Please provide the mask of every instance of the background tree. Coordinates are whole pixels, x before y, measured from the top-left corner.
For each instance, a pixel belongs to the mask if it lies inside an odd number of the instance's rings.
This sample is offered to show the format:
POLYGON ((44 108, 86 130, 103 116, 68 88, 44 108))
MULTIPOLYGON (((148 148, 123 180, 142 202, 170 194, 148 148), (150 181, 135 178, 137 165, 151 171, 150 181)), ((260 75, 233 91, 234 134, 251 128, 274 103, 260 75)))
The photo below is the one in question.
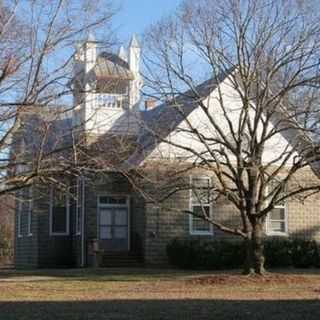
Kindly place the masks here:
POLYGON ((11 262, 12 256, 13 241, 14 225, 14 217, 12 213, 14 206, 14 199, 7 196, 2 196, 0 203, 0 264, 5 263, 11 262))
POLYGON ((66 137, 72 136, 72 122, 67 126, 62 126, 58 132, 53 123, 64 121, 72 111, 73 105, 72 97, 73 57, 78 44, 84 40, 93 29, 96 34, 102 34, 105 41, 102 45, 109 46, 111 41, 110 23, 115 9, 110 1, 105 0, 91 1, 56 0, 50 1, 36 0, 26 1, 1 1, 0 12, 0 123, 0 194, 5 194, 30 184, 35 179, 48 180, 55 174, 63 172, 67 173, 73 164, 72 153, 68 152, 68 159, 65 150, 72 147, 72 141, 66 141, 66 137))
MULTIPOLYGON (((174 14, 153 25, 144 37, 146 93, 167 103, 167 108, 175 108, 176 114, 186 120, 185 125, 176 129, 177 133, 188 135, 194 143, 186 145, 168 135, 162 134, 163 130, 154 126, 146 128, 155 138, 176 152, 171 154, 174 172, 168 180, 170 174, 162 175, 161 183, 157 190, 163 187, 164 194, 160 192, 152 195, 143 190, 145 196, 158 203, 168 196, 185 188, 197 188, 191 185, 173 183, 181 176, 190 170, 203 168, 213 174, 212 201, 220 196, 228 198, 235 207, 242 225, 237 229, 222 224, 207 215, 204 209, 200 216, 221 230, 242 237, 247 245, 246 273, 254 271, 259 274, 264 273, 263 238, 263 228, 266 217, 274 207, 287 199, 298 198, 302 200, 320 190, 320 183, 316 180, 302 181, 294 178, 307 167, 317 168, 318 149, 312 138, 317 126, 316 116, 318 112, 319 72, 319 46, 320 28, 317 2, 288 0, 278 1, 248 0, 201 0, 199 1, 184 1, 174 14), (187 120, 186 102, 198 104, 206 124, 205 130, 187 120), (203 86, 198 86, 203 80, 212 79, 204 85, 212 88, 226 76, 227 81, 223 88, 219 87, 210 102, 203 93, 203 86), (280 133, 288 140, 282 148, 271 144, 280 133), (225 91, 237 94, 236 110, 225 91), (213 99, 215 107, 210 108, 213 99), (269 151, 273 148, 272 157, 269 151)), ((154 168, 148 178, 150 183, 157 175, 154 168)))

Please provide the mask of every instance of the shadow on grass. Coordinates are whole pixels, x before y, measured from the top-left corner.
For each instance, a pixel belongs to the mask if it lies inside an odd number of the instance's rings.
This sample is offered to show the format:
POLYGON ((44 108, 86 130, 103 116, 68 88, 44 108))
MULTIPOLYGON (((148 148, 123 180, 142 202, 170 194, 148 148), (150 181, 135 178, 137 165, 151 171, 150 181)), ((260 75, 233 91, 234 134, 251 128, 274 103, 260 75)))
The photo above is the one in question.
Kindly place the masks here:
MULTIPOLYGON (((30 281, 34 282, 43 281, 74 281, 109 282, 107 281, 118 282, 153 281, 156 280, 168 281, 184 279, 185 280, 190 277, 198 277, 215 274, 218 275, 226 274, 237 275, 241 276, 241 270, 213 270, 209 271, 201 270, 189 270, 144 268, 131 269, 121 268, 99 268, 95 269, 44 269, 22 270, 0 270, 0 281, 30 281)), ((274 273, 286 275, 320 276, 320 269, 295 269, 269 269, 270 274, 274 273)))
MULTIPOLYGON (((0 269, 0 279, 17 279, 25 277, 51 277, 63 280, 88 280, 92 281, 96 280, 115 281, 135 281, 140 278, 150 280, 159 278, 171 280, 182 277, 212 274, 226 274, 241 275, 243 271, 239 269, 217 270, 187 270, 164 268, 101 268, 89 268, 81 269, 76 269, 13 269, 0 269)), ((271 268, 267 270, 270 274, 275 273, 286 275, 295 275, 320 276, 320 268, 299 269, 299 268, 271 268)))
MULTIPOLYGON (((16 281, 14 280, 32 279, 32 281, 37 281, 37 279, 42 282, 41 278, 46 281, 53 281, 57 280, 70 281, 126 281, 153 280, 161 279, 164 280, 172 280, 189 276, 212 274, 217 273, 221 273, 221 271, 187 271, 175 269, 164 269, 142 268, 136 269, 114 268, 116 269, 108 268, 100 268, 96 269, 47 269, 25 270, 4 270, 0 271, 0 280, 9 280, 16 281)), ((224 272, 236 274, 241 272, 233 270, 224 272)))
POLYGON ((91 319, 98 320, 106 319, 115 320, 123 319, 142 320, 149 319, 156 320, 205 319, 209 319, 220 320, 224 319, 233 320, 231 319, 242 320, 246 319, 255 320, 262 320, 266 319, 270 320, 279 319, 284 320, 288 319, 293 320, 301 319, 316 320, 320 319, 320 300, 304 300, 265 301, 235 300, 237 301, 224 300, 197 300, 189 299, 187 300, 127 300, 79 301, 61 302, 56 301, 50 302, 8 302, 0 303, 0 316, 1 320, 77 320, 87 320, 91 319))

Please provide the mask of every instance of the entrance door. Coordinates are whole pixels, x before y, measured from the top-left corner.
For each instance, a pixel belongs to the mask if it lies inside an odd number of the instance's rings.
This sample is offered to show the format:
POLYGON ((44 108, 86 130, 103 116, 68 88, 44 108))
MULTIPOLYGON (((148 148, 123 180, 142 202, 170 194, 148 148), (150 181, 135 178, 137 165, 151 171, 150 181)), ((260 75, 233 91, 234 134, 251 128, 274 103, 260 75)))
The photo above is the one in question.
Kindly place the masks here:
POLYGON ((98 201, 98 220, 99 242, 100 248, 109 251, 129 251, 129 243, 128 241, 129 237, 128 220, 129 210, 128 201, 127 197, 121 197, 99 196, 98 201))

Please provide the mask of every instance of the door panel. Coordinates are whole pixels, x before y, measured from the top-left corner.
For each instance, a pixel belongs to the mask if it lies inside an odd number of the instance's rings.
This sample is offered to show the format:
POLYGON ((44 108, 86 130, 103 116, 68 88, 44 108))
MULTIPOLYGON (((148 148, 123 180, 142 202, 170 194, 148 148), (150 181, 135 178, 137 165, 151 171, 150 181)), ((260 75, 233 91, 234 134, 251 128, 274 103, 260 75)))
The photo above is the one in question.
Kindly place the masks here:
POLYGON ((111 227, 101 226, 100 227, 100 238, 101 240, 108 239, 112 239, 111 227))
POLYGON ((100 208, 100 225, 111 225, 112 223, 112 209, 106 208, 100 208))
POLYGON ((127 229, 128 228, 120 226, 122 227, 114 227, 114 238, 117 239, 127 239, 127 229))
POLYGON ((114 223, 114 224, 118 226, 122 225, 126 226, 127 224, 127 208, 123 209, 116 209, 115 211, 114 218, 115 216, 114 223))
POLYGON ((100 248, 109 251, 128 251, 128 207, 111 207, 113 206, 107 208, 103 207, 98 207, 99 230, 99 238, 100 248))

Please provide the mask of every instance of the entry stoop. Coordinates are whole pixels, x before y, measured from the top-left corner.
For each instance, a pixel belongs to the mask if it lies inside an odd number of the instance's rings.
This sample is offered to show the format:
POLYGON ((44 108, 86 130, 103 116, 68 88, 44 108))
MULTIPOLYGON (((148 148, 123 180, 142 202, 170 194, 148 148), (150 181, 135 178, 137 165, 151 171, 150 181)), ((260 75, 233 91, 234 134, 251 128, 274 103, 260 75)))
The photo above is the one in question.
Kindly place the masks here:
POLYGON ((134 268, 138 268, 143 267, 143 262, 140 256, 133 252, 106 252, 102 254, 101 263, 100 267, 107 267, 114 268, 119 267, 130 268, 130 267, 134 268))

